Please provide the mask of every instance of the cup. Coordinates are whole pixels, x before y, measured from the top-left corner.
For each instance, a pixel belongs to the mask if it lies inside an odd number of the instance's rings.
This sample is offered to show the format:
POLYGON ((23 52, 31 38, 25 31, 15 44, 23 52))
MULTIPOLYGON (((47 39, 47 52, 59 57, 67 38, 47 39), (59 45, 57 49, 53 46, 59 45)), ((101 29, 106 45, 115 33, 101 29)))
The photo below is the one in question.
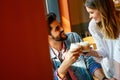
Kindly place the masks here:
POLYGON ((82 45, 82 50, 83 54, 88 54, 86 53, 90 52, 90 46, 89 42, 80 42, 81 47, 82 45))
POLYGON ((78 43, 71 43, 70 50, 73 51, 77 48, 81 48, 80 44, 78 43))

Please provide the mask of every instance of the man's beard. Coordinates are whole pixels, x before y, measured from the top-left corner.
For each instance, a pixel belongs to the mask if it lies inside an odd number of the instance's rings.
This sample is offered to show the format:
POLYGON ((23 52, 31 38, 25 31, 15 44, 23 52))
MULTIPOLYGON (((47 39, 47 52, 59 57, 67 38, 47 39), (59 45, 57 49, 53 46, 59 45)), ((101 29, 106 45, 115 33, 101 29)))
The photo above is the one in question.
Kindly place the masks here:
POLYGON ((52 36, 54 40, 59 41, 63 41, 67 39, 69 37, 65 34, 63 37, 62 33, 65 31, 61 31, 60 34, 60 36, 59 37, 55 37, 51 35, 52 36))

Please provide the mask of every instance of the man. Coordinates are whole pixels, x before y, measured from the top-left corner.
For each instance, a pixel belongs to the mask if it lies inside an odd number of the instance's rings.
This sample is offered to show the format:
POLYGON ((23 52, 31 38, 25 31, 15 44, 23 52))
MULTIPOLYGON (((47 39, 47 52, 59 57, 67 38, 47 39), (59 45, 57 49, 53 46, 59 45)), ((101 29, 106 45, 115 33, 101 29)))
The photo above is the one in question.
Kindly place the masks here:
POLYGON ((107 79, 104 74, 100 64, 96 62, 95 61, 91 56, 83 56, 82 54, 82 50, 81 52, 80 48, 77 48, 73 50, 70 49, 71 42, 72 43, 80 42, 81 40, 80 36, 75 33, 71 33, 65 34, 64 31, 63 27, 61 25, 56 19, 56 15, 53 13, 49 13, 47 16, 48 23, 49 31, 48 29, 49 34, 48 36, 50 51, 50 53, 53 65, 54 71, 54 80, 93 80, 93 75, 99 79, 102 80, 107 80, 107 79), (59 56, 62 54, 62 57, 59 56))

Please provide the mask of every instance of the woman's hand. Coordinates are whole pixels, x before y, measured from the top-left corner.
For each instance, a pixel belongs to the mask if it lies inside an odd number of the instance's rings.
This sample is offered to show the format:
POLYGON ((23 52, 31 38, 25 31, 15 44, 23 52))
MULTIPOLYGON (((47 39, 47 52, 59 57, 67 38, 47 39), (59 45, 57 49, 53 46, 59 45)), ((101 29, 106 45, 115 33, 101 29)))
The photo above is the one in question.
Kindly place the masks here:
POLYGON ((82 55, 89 56, 93 56, 97 58, 104 58, 102 56, 97 53, 97 51, 91 49, 90 51, 85 54, 82 55))

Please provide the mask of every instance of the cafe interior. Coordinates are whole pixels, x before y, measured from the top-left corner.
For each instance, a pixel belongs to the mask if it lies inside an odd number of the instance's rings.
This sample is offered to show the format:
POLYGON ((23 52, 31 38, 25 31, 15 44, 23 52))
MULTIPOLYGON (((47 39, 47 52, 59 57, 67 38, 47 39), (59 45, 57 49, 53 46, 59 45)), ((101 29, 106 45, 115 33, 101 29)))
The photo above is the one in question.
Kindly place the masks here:
MULTIPOLYGON (((84 4, 84 0, 1 0, 0 5, 0 11, 1 9, 0 16, 1 20, 0 25, 0 80, 53 80, 53 74, 51 62, 49 53, 48 42, 47 22, 46 21, 46 14, 50 12, 54 12, 58 16, 57 19, 61 22, 64 27, 66 33, 69 32, 75 32, 79 34, 82 37, 83 41, 88 41, 96 50, 96 46, 94 41, 91 35, 88 30, 88 26, 89 20, 90 22, 89 16, 85 9, 84 4)), ((113 0, 117 11, 120 16, 120 0, 113 0)))
MULTIPOLYGON (((62 23, 62 27, 63 26, 66 33, 69 32, 75 32, 79 34, 83 41, 84 42, 89 42, 89 44, 90 44, 92 48, 97 49, 96 44, 88 29, 88 25, 90 20, 89 16, 85 8, 84 4, 85 0, 46 0, 46 5, 47 13, 52 12, 54 12, 57 16, 57 20, 58 20, 62 23)), ((114 2, 115 7, 118 15, 120 15, 120 0, 113 0, 114 2)), ((95 76, 94 79, 94 80, 98 80, 95 76)), ((105 64, 102 64, 104 70, 104 66, 103 65, 105 64)))
MULTIPOLYGON (((46 5, 47 13, 52 12, 53 12, 57 15, 57 19, 61 22, 65 30, 65 32, 75 32, 77 33, 82 37, 83 41, 88 41, 96 50, 96 46, 94 41, 90 33, 89 32, 88 28, 88 24, 90 20, 89 16, 85 8, 84 4, 85 0, 74 0, 76 1, 72 0, 46 0, 46 5)), ((114 2, 115 7, 117 11, 118 15, 120 15, 120 0, 113 0, 114 2)))
MULTIPOLYGON (((90 20, 89 15, 86 10, 84 4, 85 0, 46 0, 46 5, 47 13, 52 12, 54 12, 57 16, 57 20, 58 20, 62 23, 62 27, 63 26, 66 33, 69 32, 74 32, 78 33, 84 42, 86 42, 86 41, 90 43, 88 44, 90 44, 92 48, 97 49, 96 44, 88 29, 88 25, 90 20)), ((115 7, 118 15, 120 15, 120 0, 113 0, 114 2, 115 7)), ((94 77, 95 80, 99 80, 98 79, 94 77)))

